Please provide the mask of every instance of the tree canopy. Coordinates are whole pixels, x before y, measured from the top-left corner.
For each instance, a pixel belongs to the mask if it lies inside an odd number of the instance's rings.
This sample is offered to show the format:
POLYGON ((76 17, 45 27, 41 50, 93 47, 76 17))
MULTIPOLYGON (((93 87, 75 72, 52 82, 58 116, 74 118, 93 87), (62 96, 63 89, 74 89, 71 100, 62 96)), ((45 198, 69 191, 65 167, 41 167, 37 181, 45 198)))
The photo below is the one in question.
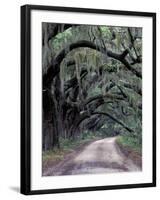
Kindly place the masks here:
POLYGON ((105 133, 106 135, 129 134, 133 137, 136 137, 141 143, 142 111, 142 29, 138 27, 120 27, 66 24, 42 23, 42 58, 43 82, 43 149, 46 150, 56 147, 60 147, 59 138, 63 138, 76 139, 87 131, 93 131, 99 133, 105 133))

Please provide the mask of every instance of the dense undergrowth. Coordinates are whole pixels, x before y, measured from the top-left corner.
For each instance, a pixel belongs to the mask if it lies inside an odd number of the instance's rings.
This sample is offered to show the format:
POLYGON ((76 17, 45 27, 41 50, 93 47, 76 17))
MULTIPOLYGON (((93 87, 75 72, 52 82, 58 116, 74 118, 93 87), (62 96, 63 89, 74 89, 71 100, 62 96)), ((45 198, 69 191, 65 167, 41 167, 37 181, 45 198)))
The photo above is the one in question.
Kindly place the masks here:
POLYGON ((137 137, 133 137, 129 135, 122 135, 118 137, 117 138, 117 143, 121 146, 125 148, 127 148, 131 150, 132 151, 136 152, 141 155, 142 153, 142 143, 141 139, 140 139, 137 137))
POLYGON ((50 150, 46 151, 43 152, 42 157, 43 165, 45 165, 49 162, 51 162, 63 160, 64 156, 68 153, 72 152, 80 146, 84 144, 86 144, 95 140, 102 139, 106 136, 104 134, 100 134, 96 132, 95 133, 91 132, 84 132, 84 134, 79 136, 78 139, 74 140, 71 140, 67 138, 66 139, 62 138, 60 138, 60 148, 54 148, 50 150))

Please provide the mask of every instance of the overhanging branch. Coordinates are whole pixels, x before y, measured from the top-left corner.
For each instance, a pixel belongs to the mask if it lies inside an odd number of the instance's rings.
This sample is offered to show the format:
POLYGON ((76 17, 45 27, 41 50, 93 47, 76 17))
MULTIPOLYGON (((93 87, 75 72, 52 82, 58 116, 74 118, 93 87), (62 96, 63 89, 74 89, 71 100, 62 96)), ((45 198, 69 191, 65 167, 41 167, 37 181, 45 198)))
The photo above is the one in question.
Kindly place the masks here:
POLYGON ((85 47, 93 49, 98 51, 104 54, 107 54, 107 56, 117 60, 124 64, 126 68, 136 75, 136 76, 141 78, 142 77, 141 73, 136 70, 136 69, 131 66, 125 58, 124 55, 126 56, 127 54, 123 52, 122 54, 118 54, 113 52, 109 50, 107 50, 98 45, 95 44, 89 41, 83 40, 73 43, 69 45, 61 51, 53 61, 51 66, 48 68, 47 72, 43 77, 43 85, 45 85, 45 87, 50 87, 51 84, 53 79, 60 71, 60 64, 67 54, 74 49, 82 47, 86 48, 85 47))
POLYGON ((94 115, 103 115, 108 117, 112 120, 119 124, 120 125, 124 128, 131 133, 132 133, 135 131, 130 128, 125 124, 116 118, 114 117, 110 114, 106 112, 102 112, 96 111, 98 112, 92 112, 90 115, 85 113, 81 116, 78 122, 77 121, 75 128, 76 126, 76 130, 82 122, 86 119, 92 117, 94 115))
POLYGON ((119 124, 128 131, 130 132, 134 132, 134 131, 122 122, 114 117, 110 114, 106 112, 96 112, 92 113, 92 115, 96 115, 96 114, 100 115, 104 115, 108 117, 114 121, 119 124))

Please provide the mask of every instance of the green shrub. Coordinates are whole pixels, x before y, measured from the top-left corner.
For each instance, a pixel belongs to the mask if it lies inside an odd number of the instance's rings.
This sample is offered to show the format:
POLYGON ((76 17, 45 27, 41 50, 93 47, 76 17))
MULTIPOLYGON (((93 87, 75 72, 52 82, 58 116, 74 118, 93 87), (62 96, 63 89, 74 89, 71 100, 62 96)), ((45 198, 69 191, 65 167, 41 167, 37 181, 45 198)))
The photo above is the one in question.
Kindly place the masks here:
POLYGON ((117 143, 121 145, 122 146, 129 148, 139 153, 143 152, 142 151, 142 141, 141 137, 126 135, 121 135, 123 136, 119 136, 117 139, 117 143))

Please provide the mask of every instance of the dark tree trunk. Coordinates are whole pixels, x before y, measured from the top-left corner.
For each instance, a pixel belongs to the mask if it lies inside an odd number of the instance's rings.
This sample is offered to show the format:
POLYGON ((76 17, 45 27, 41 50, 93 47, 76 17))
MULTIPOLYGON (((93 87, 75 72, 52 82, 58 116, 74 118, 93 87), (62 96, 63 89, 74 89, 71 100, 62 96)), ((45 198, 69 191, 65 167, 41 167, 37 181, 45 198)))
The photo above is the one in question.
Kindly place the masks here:
POLYGON ((56 129, 56 123, 55 118, 53 112, 55 110, 55 106, 53 100, 51 92, 48 90, 47 90, 43 92, 43 135, 42 133, 43 141, 43 148, 44 150, 48 150, 52 148, 58 144, 58 142, 57 133, 55 129, 56 129))

